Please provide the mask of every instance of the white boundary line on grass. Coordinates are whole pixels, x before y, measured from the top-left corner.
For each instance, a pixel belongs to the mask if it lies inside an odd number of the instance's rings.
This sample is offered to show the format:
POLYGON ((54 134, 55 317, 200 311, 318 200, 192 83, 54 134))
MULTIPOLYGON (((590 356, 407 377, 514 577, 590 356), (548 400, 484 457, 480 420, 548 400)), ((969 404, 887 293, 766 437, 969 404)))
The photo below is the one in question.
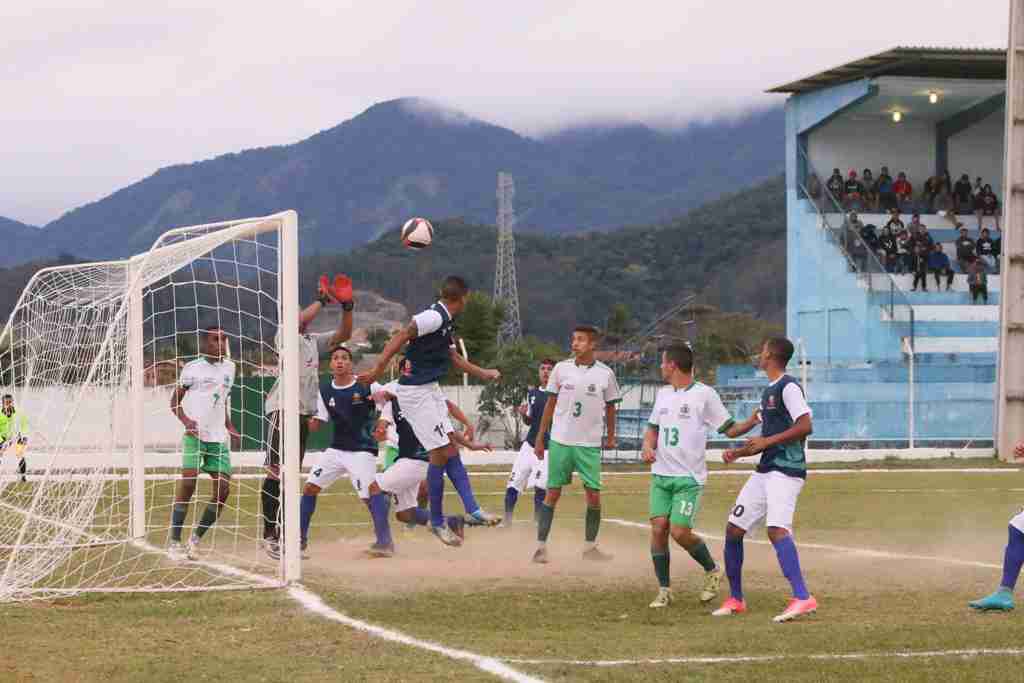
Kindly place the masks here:
MULTIPOLYGON (((987 569, 1001 569, 1002 565, 953 558, 897 553, 871 549, 835 545, 799 542, 799 548, 805 548, 838 552, 884 559, 920 561, 925 561, 987 569)), ((649 529, 649 524, 614 518, 605 518, 603 521, 627 527, 649 529)), ((722 536, 699 531, 700 535, 716 540, 723 540, 722 536)), ((752 540, 748 538, 744 541, 761 545, 770 545, 770 541, 762 540, 752 540)))
MULTIPOLYGON (((287 586, 287 594, 309 612, 381 639, 432 652, 453 659, 470 663, 481 670, 514 683, 544 683, 543 679, 531 676, 507 665, 504 660, 444 646, 428 641, 420 640, 400 632, 382 627, 347 616, 327 605, 319 596, 300 584, 287 586)), ((278 588, 280 583, 271 579, 230 565, 204 560, 191 562, 205 566, 227 575, 245 579, 269 588, 278 588)), ((165 554, 163 550, 143 541, 136 541, 137 545, 153 552, 165 554)))
POLYGON ((851 653, 830 653, 799 655, 747 655, 704 657, 698 656, 657 659, 591 660, 517 659, 510 658, 502 660, 513 664, 540 665, 570 665, 600 667, 670 664, 719 664, 742 663, 766 663, 793 660, 805 660, 824 661, 863 660, 876 658, 897 659, 948 657, 961 657, 968 658, 982 656, 1000 655, 1020 656, 1024 655, 1024 649, 959 649, 957 650, 871 652, 851 653))

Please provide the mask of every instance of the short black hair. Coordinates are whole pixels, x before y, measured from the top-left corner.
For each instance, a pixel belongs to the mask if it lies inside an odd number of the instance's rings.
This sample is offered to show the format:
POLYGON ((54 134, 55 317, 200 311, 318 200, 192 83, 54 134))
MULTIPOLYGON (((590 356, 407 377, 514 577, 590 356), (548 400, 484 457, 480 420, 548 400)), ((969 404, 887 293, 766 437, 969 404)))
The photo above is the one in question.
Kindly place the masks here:
POLYGON ((9 394, 5 394, 2 396, 2 400, 9 400, 13 401, 13 395, 9 394))
POLYGON ((213 325, 205 327, 200 331, 205 337, 211 336, 214 331, 218 331, 223 332, 223 328, 218 325, 213 325))
POLYGON ((442 300, 454 301, 460 299, 468 294, 470 289, 465 279, 459 276, 452 275, 445 278, 441 286, 440 295, 442 300))
POLYGON ((598 340, 601 336, 600 330, 595 326, 587 324, 580 324, 574 327, 573 333, 580 332, 588 334, 593 340, 598 340))
POLYGON ((767 346, 771 355, 778 359, 784 368, 789 363, 794 353, 794 347, 791 341, 784 337, 772 337, 767 339, 765 343, 767 346))
POLYGON ((680 343, 671 345, 663 350, 668 360, 672 362, 683 372, 688 373, 693 371, 694 355, 691 347, 687 344, 680 343))
POLYGON ((336 346, 331 350, 331 358, 337 351, 344 351, 348 356, 351 361, 353 358, 352 352, 345 346, 340 344, 336 346))
POLYGON ((548 365, 553 366, 557 364, 556 361, 550 358, 545 358, 543 359, 542 359, 539 365, 542 366, 548 365))

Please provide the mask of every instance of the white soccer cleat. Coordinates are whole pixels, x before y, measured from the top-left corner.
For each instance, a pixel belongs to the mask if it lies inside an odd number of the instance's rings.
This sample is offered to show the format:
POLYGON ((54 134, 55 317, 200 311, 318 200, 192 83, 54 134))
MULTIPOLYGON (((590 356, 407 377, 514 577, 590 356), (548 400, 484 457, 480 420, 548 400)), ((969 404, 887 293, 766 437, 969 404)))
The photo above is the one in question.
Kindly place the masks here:
POLYGON ((714 599, 719 593, 721 581, 724 575, 724 569, 717 565, 713 570, 706 572, 701 592, 699 598, 702 603, 707 603, 714 599))
POLYGON ((193 561, 197 560, 199 556, 199 552, 198 548, 200 540, 196 535, 192 535, 189 540, 185 548, 185 554, 187 559, 193 561))
POLYGON ((184 548, 181 542, 175 541, 169 544, 166 551, 170 560, 174 562, 183 562, 188 559, 184 548))
POLYGON ((815 612, 817 608, 817 601, 812 595, 808 599, 802 600, 794 598, 790 602, 785 610, 780 614, 773 618, 773 623, 781 623, 790 621, 799 617, 811 614, 815 612))
POLYGON ((462 543, 462 539, 455 533, 446 526, 437 527, 431 526, 432 533, 440 539, 445 545, 452 546, 460 546, 462 543))
POLYGON ((275 561, 280 560, 280 544, 276 539, 270 538, 261 539, 260 544, 261 548, 265 551, 269 558, 275 561))
POLYGON ((465 515, 465 524, 472 526, 496 526, 501 523, 503 517, 492 514, 486 511, 481 508, 470 514, 465 515))
POLYGON ((661 587, 656 597, 649 605, 650 608, 664 608, 670 606, 673 601, 673 596, 671 588, 661 587))
POLYGON ((547 547, 544 545, 540 545, 535 551, 532 558, 532 562, 537 563, 543 564, 548 563, 549 559, 548 556, 547 547))

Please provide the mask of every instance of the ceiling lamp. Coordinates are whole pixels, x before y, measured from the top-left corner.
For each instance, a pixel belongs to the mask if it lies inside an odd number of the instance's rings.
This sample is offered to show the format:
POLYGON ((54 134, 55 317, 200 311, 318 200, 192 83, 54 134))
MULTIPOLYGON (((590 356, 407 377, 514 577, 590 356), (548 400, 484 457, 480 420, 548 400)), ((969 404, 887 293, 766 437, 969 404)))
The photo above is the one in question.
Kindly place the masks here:
POLYGON ((901 122, 902 118, 902 113, 898 111, 894 111, 893 113, 892 111, 892 122, 897 123, 901 122))
POLYGON ((929 102, 932 104, 936 104, 939 99, 939 94, 934 91, 930 91, 928 95, 929 102))

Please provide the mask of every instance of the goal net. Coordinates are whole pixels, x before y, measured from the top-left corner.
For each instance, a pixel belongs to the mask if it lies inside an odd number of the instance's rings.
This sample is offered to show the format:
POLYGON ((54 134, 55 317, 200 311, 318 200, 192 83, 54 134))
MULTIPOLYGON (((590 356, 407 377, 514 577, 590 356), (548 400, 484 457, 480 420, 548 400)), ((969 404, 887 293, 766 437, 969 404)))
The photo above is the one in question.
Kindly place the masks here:
POLYGON ((169 591, 274 587, 298 578, 298 490, 297 343, 297 215, 290 211, 266 217, 175 229, 163 234, 148 252, 120 261, 70 265, 40 270, 27 285, 0 336, 0 383, 23 420, 21 446, 13 433, 0 457, 0 602, 52 598, 87 591, 169 591), (181 485, 186 430, 171 409, 187 363, 221 370, 232 368, 216 419, 203 418, 211 424, 229 415, 242 443, 202 444, 194 494, 188 502, 181 540, 185 544, 208 509, 219 513, 190 560, 167 551, 172 540, 172 509, 181 485), (258 549, 262 523, 259 493, 268 420, 263 411, 264 395, 276 379, 281 382, 284 519, 286 523, 281 560, 274 561, 258 549), (223 506, 211 505, 215 483, 206 469, 222 469, 226 459, 209 455, 230 446, 230 490, 223 506), (227 340, 227 364, 203 354, 206 329, 219 328, 227 340), (22 456, 27 470, 23 478, 18 468, 22 456))

